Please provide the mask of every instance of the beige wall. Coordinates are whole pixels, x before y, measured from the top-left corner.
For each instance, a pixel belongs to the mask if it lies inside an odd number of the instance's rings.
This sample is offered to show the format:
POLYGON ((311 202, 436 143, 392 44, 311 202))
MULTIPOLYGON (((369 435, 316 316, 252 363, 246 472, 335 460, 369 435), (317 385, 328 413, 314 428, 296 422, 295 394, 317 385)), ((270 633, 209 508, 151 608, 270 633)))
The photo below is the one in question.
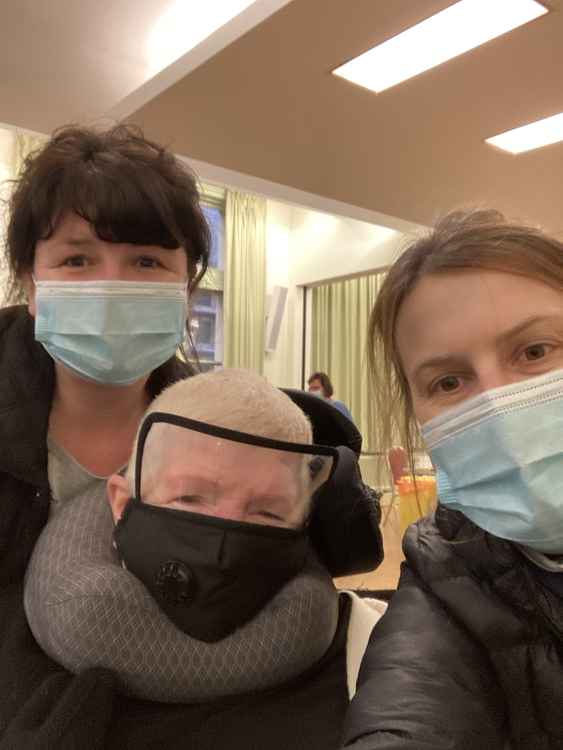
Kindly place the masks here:
MULTIPOLYGON (((268 199, 266 247, 267 259, 267 295, 275 285, 288 287, 288 298, 276 351, 265 355, 265 375, 276 385, 284 387, 301 387, 303 317, 303 287, 376 271, 392 263, 405 243, 405 235, 392 229, 351 218, 322 212, 268 199)), ((308 371, 308 342, 306 342, 306 371, 308 371)))
POLYGON ((372 272, 390 265, 398 255, 404 243, 405 235, 398 231, 385 227, 351 218, 296 207, 293 211, 293 221, 291 251, 291 270, 293 283, 297 285, 312 285, 372 272))
POLYGON ((278 341, 275 351, 265 353, 264 374, 274 384, 279 387, 300 387, 301 335, 301 302, 302 292, 290 282, 290 271, 292 232, 292 206, 269 200, 267 204, 266 259, 266 291, 267 299, 271 296, 274 286, 288 287, 288 293, 278 341))

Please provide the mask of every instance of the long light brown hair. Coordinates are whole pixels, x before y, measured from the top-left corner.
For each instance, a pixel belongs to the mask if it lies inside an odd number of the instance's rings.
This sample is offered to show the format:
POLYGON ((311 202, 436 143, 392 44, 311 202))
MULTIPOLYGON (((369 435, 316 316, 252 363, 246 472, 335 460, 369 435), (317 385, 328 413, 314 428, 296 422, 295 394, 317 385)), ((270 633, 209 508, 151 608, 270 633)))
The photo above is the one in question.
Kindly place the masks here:
POLYGON ((495 210, 482 210, 454 211, 439 221, 431 232, 411 243, 390 269, 384 281, 371 314, 368 331, 368 354, 370 391, 372 395, 370 423, 384 443, 378 447, 384 454, 394 444, 400 443, 406 447, 412 467, 414 449, 421 444, 410 391, 396 344, 396 322, 402 303, 422 277, 472 269, 484 269, 516 274, 540 281, 563 292, 563 243, 535 228, 508 222, 502 214, 495 210))

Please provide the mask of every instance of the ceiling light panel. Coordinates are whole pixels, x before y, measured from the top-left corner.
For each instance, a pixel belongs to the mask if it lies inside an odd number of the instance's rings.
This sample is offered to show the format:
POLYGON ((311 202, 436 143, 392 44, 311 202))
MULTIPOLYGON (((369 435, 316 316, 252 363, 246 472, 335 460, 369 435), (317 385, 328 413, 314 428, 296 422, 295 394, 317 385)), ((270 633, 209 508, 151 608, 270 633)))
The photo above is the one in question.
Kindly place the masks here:
POLYGON ((166 4, 166 9, 158 19, 150 33, 147 52, 150 76, 156 74, 195 47, 220 28, 257 1, 255 0, 206 0, 202 3, 189 2, 185 0, 175 0, 166 4))
POLYGON ((334 74, 378 93, 464 53, 520 26, 546 13, 547 9, 535 0, 460 0, 460 1, 357 57, 334 70, 334 74))
POLYGON ((563 141, 563 112, 505 132, 496 136, 486 139, 487 143, 514 154, 520 153, 563 141))

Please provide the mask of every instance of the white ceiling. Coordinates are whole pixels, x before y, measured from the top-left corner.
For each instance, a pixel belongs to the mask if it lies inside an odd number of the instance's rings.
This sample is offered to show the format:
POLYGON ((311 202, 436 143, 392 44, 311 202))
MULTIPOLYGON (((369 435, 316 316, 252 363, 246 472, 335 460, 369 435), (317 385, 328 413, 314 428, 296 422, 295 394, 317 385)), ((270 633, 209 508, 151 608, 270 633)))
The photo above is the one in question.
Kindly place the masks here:
POLYGON ((545 0, 550 14, 377 96, 330 74, 336 66, 447 6, 455 0, 261 0, 152 79, 149 52, 151 29, 176 0, 0 0, 0 122, 46 133, 67 122, 127 117, 143 126, 147 134, 228 181, 247 175, 267 193, 273 184, 283 200, 282 188, 293 192, 295 201, 342 213, 400 228, 400 222, 377 218, 386 217, 427 225, 439 214, 461 204, 493 204, 513 216, 542 224, 552 231, 563 232, 563 143, 515 157, 486 145, 483 138, 563 110, 563 0, 545 0))
MULTIPOLYGON (((259 0, 194 49, 181 57, 166 70, 155 69, 160 60, 169 60, 171 50, 162 50, 157 60, 154 56, 154 31, 165 15, 172 15, 179 2, 190 2, 196 14, 198 4, 190 0, 0 0, 0 122, 43 133, 70 122, 94 122, 106 117, 112 119, 124 116, 144 103, 290 1, 286 0, 259 0)), ((170 41, 171 48, 177 48, 181 35, 175 34, 170 41)), ((204 0, 207 5, 219 5, 226 0, 204 0)), ((187 27, 185 37, 189 40, 191 31, 187 27)))
POLYGON ((485 143, 483 139, 506 130, 563 111, 563 17, 560 0, 548 0, 550 13, 377 95, 330 74, 335 67, 452 4, 454 0, 295 0, 139 109, 132 117, 153 138, 172 144, 174 149, 195 159, 391 217, 427 225, 444 213, 458 206, 493 205, 514 219, 541 224, 551 231, 563 234, 563 142, 513 157, 485 143))

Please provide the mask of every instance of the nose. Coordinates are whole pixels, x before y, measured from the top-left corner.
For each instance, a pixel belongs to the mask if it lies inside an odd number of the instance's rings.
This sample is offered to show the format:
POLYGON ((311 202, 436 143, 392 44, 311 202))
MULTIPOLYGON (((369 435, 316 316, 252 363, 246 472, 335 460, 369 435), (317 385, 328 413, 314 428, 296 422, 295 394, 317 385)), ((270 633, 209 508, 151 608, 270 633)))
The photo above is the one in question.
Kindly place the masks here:
POLYGON ((213 510, 213 516, 227 520, 240 521, 245 521, 247 516, 246 503, 241 499, 224 499, 217 502, 213 510))
POLYGON ((501 362, 495 362, 477 372, 478 392, 482 392, 514 383, 523 378, 506 366, 501 362))
POLYGON ((122 253, 119 252, 116 246, 105 247, 101 255, 100 263, 98 269, 98 277, 100 280, 111 281, 120 280, 124 279, 125 269, 122 257, 122 253))

